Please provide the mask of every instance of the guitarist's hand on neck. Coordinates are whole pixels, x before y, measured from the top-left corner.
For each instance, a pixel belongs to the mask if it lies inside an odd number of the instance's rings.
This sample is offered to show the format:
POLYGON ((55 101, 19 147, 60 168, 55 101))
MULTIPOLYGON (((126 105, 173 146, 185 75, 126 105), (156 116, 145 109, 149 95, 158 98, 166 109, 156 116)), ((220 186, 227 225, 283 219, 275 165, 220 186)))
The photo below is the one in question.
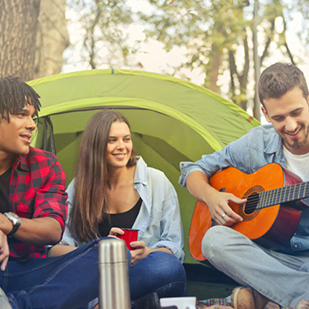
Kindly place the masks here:
POLYGON ((218 224, 228 226, 234 225, 235 223, 243 221, 242 217, 240 216, 231 209, 228 203, 233 202, 239 204, 245 203, 247 199, 241 199, 235 196, 231 193, 220 192, 213 188, 209 183, 207 177, 204 173, 199 171, 194 172, 190 173, 186 180, 186 186, 191 195, 207 204, 212 217, 218 224))

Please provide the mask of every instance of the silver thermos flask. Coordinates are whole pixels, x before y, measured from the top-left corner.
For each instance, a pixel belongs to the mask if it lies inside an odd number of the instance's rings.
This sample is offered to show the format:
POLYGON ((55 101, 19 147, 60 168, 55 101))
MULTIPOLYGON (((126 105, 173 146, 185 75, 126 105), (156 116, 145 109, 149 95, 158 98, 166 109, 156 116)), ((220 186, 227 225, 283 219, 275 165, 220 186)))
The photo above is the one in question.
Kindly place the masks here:
POLYGON ((99 309, 131 309, 131 305, 129 284, 128 263, 128 256, 125 242, 123 240, 115 238, 109 238, 99 242, 98 249, 99 284, 99 309))

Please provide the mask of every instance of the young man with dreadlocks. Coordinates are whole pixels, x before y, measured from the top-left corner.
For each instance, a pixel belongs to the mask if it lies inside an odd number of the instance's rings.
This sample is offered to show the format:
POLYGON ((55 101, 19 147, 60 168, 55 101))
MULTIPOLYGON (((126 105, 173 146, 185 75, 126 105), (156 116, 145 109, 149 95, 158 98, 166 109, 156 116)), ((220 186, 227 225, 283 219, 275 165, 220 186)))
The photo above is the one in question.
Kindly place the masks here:
POLYGON ((30 142, 33 131, 36 127, 33 117, 37 115, 40 108, 39 95, 28 85, 16 77, 10 77, 0 78, 0 266, 0 286, 3 290, 0 294, 0 308, 7 308, 80 308, 98 296, 98 271, 96 265, 97 257, 96 242, 81 247, 68 254, 58 257, 46 257, 48 245, 53 245, 60 241, 63 233, 67 212, 65 185, 65 175, 61 166, 53 154, 30 146, 30 142))

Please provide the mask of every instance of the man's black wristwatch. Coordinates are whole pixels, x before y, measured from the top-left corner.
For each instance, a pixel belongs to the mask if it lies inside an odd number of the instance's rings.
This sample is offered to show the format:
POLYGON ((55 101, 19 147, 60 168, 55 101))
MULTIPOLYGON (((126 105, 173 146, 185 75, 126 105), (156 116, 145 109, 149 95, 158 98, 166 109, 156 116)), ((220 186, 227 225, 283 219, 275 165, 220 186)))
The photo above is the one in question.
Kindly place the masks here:
POLYGON ((12 212, 7 212, 3 214, 13 223, 13 227, 10 233, 7 234, 8 238, 9 237, 13 236, 20 226, 21 224, 21 218, 16 214, 12 212))

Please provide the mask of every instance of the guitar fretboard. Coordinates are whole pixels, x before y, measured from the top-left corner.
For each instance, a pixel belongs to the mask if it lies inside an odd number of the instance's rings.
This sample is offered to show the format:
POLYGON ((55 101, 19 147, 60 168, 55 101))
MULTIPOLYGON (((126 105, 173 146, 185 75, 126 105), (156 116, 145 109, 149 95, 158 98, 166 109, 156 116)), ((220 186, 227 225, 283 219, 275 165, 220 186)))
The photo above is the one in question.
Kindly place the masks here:
POLYGON ((256 209, 261 209, 267 207, 273 206, 279 204, 291 202, 307 198, 309 197, 309 187, 308 182, 303 182, 297 184, 267 191, 259 192, 259 200, 256 209))

